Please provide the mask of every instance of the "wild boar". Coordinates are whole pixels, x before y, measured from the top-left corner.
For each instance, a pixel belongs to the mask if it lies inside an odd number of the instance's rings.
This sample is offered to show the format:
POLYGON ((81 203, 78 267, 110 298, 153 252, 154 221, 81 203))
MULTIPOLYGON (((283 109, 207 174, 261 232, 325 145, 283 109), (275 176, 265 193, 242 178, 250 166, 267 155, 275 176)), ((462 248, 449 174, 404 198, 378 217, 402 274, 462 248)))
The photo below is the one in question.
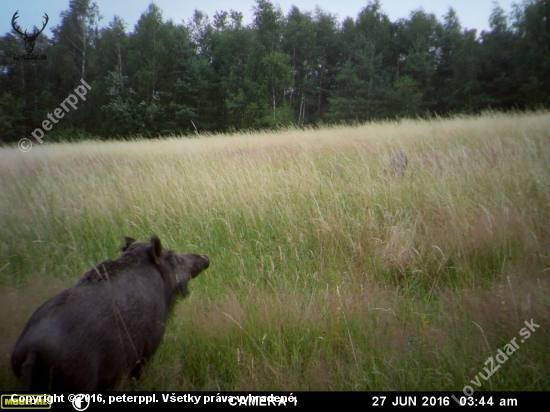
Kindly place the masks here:
POLYGON ((398 150, 390 159, 389 166, 389 171, 384 170, 384 174, 389 174, 395 175, 399 174, 404 175, 406 169, 409 163, 408 158, 404 152, 398 150))
POLYGON ((153 356, 162 339, 168 315, 177 297, 185 297, 188 293, 187 283, 209 267, 210 261, 207 255, 181 254, 163 249, 159 237, 153 236, 146 242, 136 242, 133 238, 125 237, 126 243, 118 259, 101 262, 85 273, 75 285, 53 297, 37 309, 28 320, 14 349, 11 360, 13 371, 26 389, 40 393, 44 391, 61 392, 102 391, 117 388, 128 377, 139 378, 143 362, 153 356))

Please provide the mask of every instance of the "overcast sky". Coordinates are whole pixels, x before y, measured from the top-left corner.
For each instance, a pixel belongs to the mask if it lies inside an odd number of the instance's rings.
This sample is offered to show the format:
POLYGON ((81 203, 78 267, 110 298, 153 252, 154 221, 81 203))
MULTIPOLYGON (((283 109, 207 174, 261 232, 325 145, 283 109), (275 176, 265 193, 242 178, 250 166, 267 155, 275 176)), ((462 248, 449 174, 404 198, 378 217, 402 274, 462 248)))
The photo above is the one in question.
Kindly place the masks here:
MULTIPOLYGON (((494 5, 495 0, 381 0, 382 9, 392 21, 409 16, 411 11, 423 8, 426 12, 435 14, 441 21, 450 6, 456 10, 463 28, 475 28, 479 32, 490 29, 488 20, 494 5)), ((51 37, 50 29, 60 22, 59 14, 68 8, 69 0, 0 0, 0 36, 11 30, 11 19, 15 11, 19 11, 18 23, 22 30, 32 31, 33 26, 41 27, 42 17, 46 12, 50 19, 45 32, 51 37)), ((211 19, 216 11, 232 9, 243 13, 245 24, 251 23, 252 9, 256 2, 251 0, 155 0, 154 2, 163 12, 164 20, 172 19, 176 23, 187 22, 192 16, 195 9, 203 10, 211 19)), ((279 0, 272 3, 278 4, 286 16, 292 5, 296 5, 301 11, 314 11, 317 5, 326 11, 336 15, 339 22, 348 16, 355 18, 360 10, 368 4, 368 0, 279 0)), ((116 14, 126 22, 128 31, 132 31, 140 16, 147 8, 152 0, 96 0, 103 18, 99 25, 106 26, 116 14)), ((519 0, 499 0, 498 3, 508 15, 512 4, 520 2, 519 0)))

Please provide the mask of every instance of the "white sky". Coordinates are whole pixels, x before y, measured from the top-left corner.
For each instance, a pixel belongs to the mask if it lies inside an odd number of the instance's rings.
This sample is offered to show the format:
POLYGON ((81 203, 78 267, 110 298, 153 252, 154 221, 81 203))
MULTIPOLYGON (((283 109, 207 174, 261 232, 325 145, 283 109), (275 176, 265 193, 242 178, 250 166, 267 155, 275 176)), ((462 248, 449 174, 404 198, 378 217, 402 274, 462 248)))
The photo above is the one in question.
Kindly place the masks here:
MULTIPOLYGON (((456 10, 463 28, 475 28, 479 32, 489 29, 489 17, 494 5, 495 0, 381 0, 382 9, 392 21, 410 16, 411 11, 422 8, 429 13, 434 13, 441 21, 443 16, 451 6, 456 10)), ((33 26, 41 26, 44 12, 48 14, 50 19, 45 31, 51 37, 50 29, 60 22, 59 14, 68 8, 69 0, 0 0, 0 36, 11 30, 11 19, 15 11, 19 10, 19 17, 17 21, 22 30, 32 31, 33 26)), ((155 0, 154 2, 163 12, 164 20, 172 19, 175 23, 186 22, 191 18, 195 9, 203 10, 211 19, 216 11, 232 9, 243 13, 245 24, 251 23, 252 9, 256 2, 252 0, 155 0)), ((342 21, 348 16, 355 18, 360 10, 368 4, 368 0, 347 0, 343 1, 325 0, 280 0, 271 2, 279 5, 286 16, 292 5, 296 5, 301 11, 314 11, 317 5, 326 11, 337 15, 338 21, 342 21)), ((107 25, 116 14, 126 22, 128 31, 132 31, 140 16, 147 8, 152 0, 96 0, 103 18, 99 25, 107 25)), ((498 4, 509 14, 513 3, 521 0, 499 0, 498 4)))

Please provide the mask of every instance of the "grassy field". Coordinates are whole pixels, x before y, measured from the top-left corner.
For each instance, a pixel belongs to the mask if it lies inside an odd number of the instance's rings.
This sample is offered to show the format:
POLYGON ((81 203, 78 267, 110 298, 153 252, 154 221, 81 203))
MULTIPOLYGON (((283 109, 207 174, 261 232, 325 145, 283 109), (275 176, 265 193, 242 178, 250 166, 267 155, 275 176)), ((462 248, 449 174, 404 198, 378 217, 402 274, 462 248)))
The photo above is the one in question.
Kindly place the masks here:
POLYGON ((476 390, 550 390, 550 112, 538 112, 381 123, 325 129, 119 142, 87 142, 72 144, 47 144, 23 154, 15 148, 0 149, 0 355, 0 390, 21 388, 11 373, 8 356, 27 318, 44 300, 72 284, 95 263, 118 256, 122 234, 144 240, 154 233, 172 250, 210 255, 211 267, 190 284, 191 296, 177 304, 159 351, 144 372, 139 390, 462 390, 466 384, 476 390), (485 362, 515 337, 519 347, 488 380, 485 362), (408 155, 410 165, 403 176, 383 173, 392 155, 400 149, 408 155), (540 326, 527 338, 519 333, 531 319, 540 326))

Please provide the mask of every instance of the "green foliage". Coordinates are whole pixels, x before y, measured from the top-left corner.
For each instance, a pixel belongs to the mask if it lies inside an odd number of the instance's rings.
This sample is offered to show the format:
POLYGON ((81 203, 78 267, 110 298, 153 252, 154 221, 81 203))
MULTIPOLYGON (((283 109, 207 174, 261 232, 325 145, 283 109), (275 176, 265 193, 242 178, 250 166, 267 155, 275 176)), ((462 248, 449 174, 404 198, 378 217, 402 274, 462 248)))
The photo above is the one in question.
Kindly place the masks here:
POLYGON ((23 137, 25 132, 23 111, 23 105, 21 101, 17 101, 13 96, 13 95, 7 92, 3 92, 0 96, 0 143, 7 143, 23 137))
POLYGON ((550 84, 548 75, 550 68, 550 0, 526 0, 521 4, 516 6, 514 16, 515 20, 512 24, 517 38, 522 39, 521 46, 517 48, 515 59, 518 69, 518 79, 520 86, 520 94, 523 104, 530 107, 547 106, 550 102, 550 84))
POLYGON ((104 116, 109 123, 116 127, 112 132, 118 134, 129 134, 137 130, 139 131, 143 129, 143 124, 140 120, 140 118, 135 101, 135 92, 132 88, 128 87, 128 82, 127 77, 123 77, 120 73, 114 72, 110 72, 106 80, 107 92, 109 98, 109 102, 103 106, 104 112, 104 116))
POLYGON ((2 142, 14 142, 36 128, 83 79, 93 87, 81 108, 65 117, 48 135, 66 135, 63 129, 77 129, 105 137, 135 135, 151 136, 273 128, 291 123, 298 126, 421 116, 429 114, 476 113, 488 108, 510 110, 550 106, 550 0, 526 0, 516 5, 509 16, 496 4, 490 18, 491 30, 480 33, 462 28, 459 16, 450 8, 442 20, 422 10, 413 11, 408 17, 391 23, 379 0, 372 0, 353 17, 339 23, 335 16, 318 8, 313 11, 302 11, 293 5, 286 16, 277 4, 269 0, 256 0, 252 24, 243 25, 243 15, 235 10, 217 12, 212 19, 198 9, 187 22, 179 23, 164 19, 159 7, 151 3, 131 31, 126 31, 126 23, 117 16, 105 27, 99 28, 101 19, 99 7, 90 0, 71 0, 51 38, 43 32, 38 38, 34 52, 48 56, 44 61, 16 61, 11 56, 22 52, 22 42, 13 31, 0 38, 0 84, 5 95, 0 116, 2 142))

